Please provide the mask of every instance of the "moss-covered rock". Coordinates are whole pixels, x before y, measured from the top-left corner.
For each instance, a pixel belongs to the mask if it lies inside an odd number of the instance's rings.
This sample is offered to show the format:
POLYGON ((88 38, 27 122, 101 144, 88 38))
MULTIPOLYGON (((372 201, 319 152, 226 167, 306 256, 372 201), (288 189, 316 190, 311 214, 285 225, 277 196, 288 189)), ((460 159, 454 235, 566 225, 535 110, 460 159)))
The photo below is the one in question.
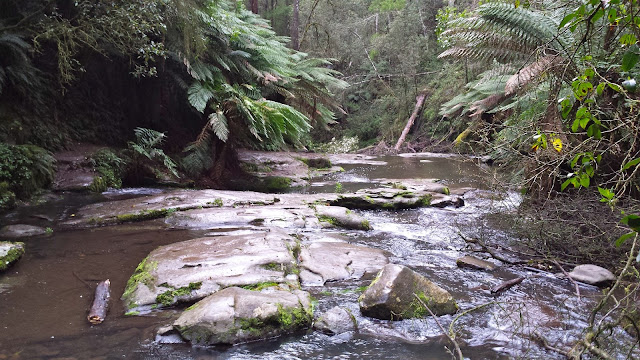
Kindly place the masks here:
POLYGON ((199 238, 160 247, 151 252, 147 258, 141 262, 128 282, 122 298, 128 310, 144 309, 150 307, 169 306, 179 302, 190 302, 199 300, 227 287, 238 286, 250 286, 269 283, 283 284, 292 283, 297 287, 299 278, 293 273, 296 263, 289 249, 295 245, 295 239, 286 234, 273 229, 267 232, 258 232, 249 234, 199 238))
POLYGON ((450 293, 438 286, 421 275, 402 265, 389 264, 382 269, 367 290, 359 298, 360 309, 363 315, 384 320, 395 320, 424 317, 429 313, 422 303, 426 304, 435 315, 454 314, 459 308, 450 293))
POLYGON ((425 191, 414 191, 392 188, 381 188, 377 189, 363 189, 351 194, 340 195, 335 199, 328 202, 333 206, 340 206, 352 209, 379 210, 395 210, 417 208, 430 206, 433 194, 425 191))
POLYGON ((309 293, 298 290, 292 292, 282 291, 257 292, 235 287, 231 287, 220 291, 202 300, 192 307, 186 310, 174 323, 174 327, 183 338, 194 344, 208 345, 223 344, 234 344, 270 338, 281 335, 307 329, 311 326, 313 314, 309 293))
POLYGON ((348 229, 363 230, 371 230, 370 222, 363 217, 346 208, 337 206, 329 206, 317 205, 315 208, 317 217, 319 221, 330 225, 348 229))
POLYGON ((16 262, 23 256, 24 252, 24 243, 18 242, 13 243, 11 242, 0 242, 0 272, 3 272, 16 262))

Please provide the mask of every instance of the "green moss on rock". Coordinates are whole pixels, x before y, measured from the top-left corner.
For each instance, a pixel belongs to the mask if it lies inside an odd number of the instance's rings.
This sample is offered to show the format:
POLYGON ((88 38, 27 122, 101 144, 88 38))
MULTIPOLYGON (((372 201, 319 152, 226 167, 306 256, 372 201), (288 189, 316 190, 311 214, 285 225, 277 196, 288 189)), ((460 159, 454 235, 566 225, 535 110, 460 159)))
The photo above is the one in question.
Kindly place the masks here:
POLYGON ((154 288, 155 277, 150 273, 155 270, 158 266, 157 262, 149 261, 146 257, 136 268, 134 274, 130 277, 128 281, 121 299, 125 301, 126 307, 130 309, 137 305, 133 302, 133 296, 136 289, 142 284, 152 289, 154 288))
POLYGON ((24 243, 20 242, 10 243, 4 242, 0 242, 0 244, 11 244, 11 248, 8 251, 4 256, 0 256, 0 272, 4 271, 7 269, 17 261, 24 255, 24 243))
POLYGON ((196 283, 191 283, 187 286, 178 288, 174 288, 169 285, 163 286, 171 289, 162 293, 156 297, 156 303, 160 304, 164 306, 169 306, 176 303, 178 297, 189 295, 194 291, 200 289, 202 285, 202 282, 194 282, 196 283))

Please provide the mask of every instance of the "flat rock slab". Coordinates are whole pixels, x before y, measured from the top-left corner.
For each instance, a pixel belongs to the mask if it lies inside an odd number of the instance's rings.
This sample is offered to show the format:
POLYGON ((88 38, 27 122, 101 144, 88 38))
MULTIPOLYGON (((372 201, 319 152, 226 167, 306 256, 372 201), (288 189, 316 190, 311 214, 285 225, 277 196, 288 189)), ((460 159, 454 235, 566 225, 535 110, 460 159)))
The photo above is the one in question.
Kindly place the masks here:
POLYGON ((319 228, 320 224, 316 218, 313 210, 307 206, 275 206, 242 207, 238 208, 228 207, 193 210, 181 212, 177 212, 169 216, 164 222, 175 228, 198 229, 217 229, 239 227, 243 228, 248 226, 259 227, 302 228, 319 228))
POLYGON ((24 244, 20 242, 8 242, 0 241, 0 272, 3 272, 11 266, 21 258, 24 253, 24 244))
POLYGON ((463 200, 457 196, 451 196, 420 189, 413 190, 409 190, 398 188, 378 188, 374 189, 363 189, 351 194, 343 194, 334 196, 327 199, 329 205, 345 207, 351 209, 380 210, 393 210, 408 209, 433 206, 443 207, 452 205, 458 207, 464 204, 463 200))
POLYGON ((243 235, 200 238, 168 245, 157 248, 140 264, 129 281, 122 297, 129 309, 149 305, 156 306, 173 304, 179 301, 192 301, 201 299, 227 287, 236 286, 257 286, 261 284, 291 284, 298 287, 298 277, 292 273, 295 266, 295 260, 292 255, 292 250, 296 245, 295 239, 284 233, 272 229, 258 233, 243 235))
POLYGON ((359 299, 360 310, 363 315, 384 320, 396 320, 425 317, 429 314, 420 301, 416 298, 416 294, 424 302, 435 315, 454 314, 459 308, 450 293, 438 286, 421 275, 402 265, 388 264, 380 271, 376 278, 359 299))
POLYGON ((416 190, 425 191, 442 194, 449 195, 450 191, 448 187, 444 185, 439 183, 434 179, 387 179, 377 179, 375 180, 387 186, 394 187, 399 189, 408 190, 416 190))
POLYGON ((194 344, 204 345, 227 344, 234 344, 266 339, 309 328, 312 320, 313 315, 309 293, 297 290, 290 292, 281 291, 259 292, 233 287, 218 292, 202 300, 188 309, 175 321, 173 325, 183 338, 194 344))
POLYGON ((569 274, 572 279, 588 284, 599 286, 605 286, 610 284, 616 280, 616 276, 610 271, 606 269, 596 265, 590 264, 583 264, 575 267, 569 274))
POLYGON ((471 256, 464 256, 456 260, 457 267, 464 267, 476 269, 480 270, 491 271, 495 270, 498 267, 494 263, 471 256))
POLYGON ((277 203, 279 199, 273 195, 260 193, 212 190, 177 190, 169 192, 137 198, 92 204, 79 209, 73 217, 62 224, 66 227, 86 227, 162 218, 177 211, 206 208, 258 205, 269 205, 277 203))
POLYGON ((332 206, 316 205, 316 214, 318 218, 323 224, 327 224, 348 229, 363 230, 370 230, 371 226, 368 220, 361 216, 346 208, 337 206, 332 206))
POLYGON ((5 226, 0 229, 0 239, 17 239, 30 237, 44 235, 47 233, 45 228, 37 226, 22 224, 17 224, 13 225, 9 225, 5 226))
POLYGON ((347 332, 352 332, 357 330, 357 324, 354 316, 347 310, 341 307, 337 306, 319 316, 317 320, 314 323, 313 327, 318 330, 328 334, 339 334, 347 332))
POLYGON ((388 258, 387 253, 382 250, 370 248, 363 246, 342 242, 316 242, 303 246, 299 255, 300 279, 303 285, 310 286, 321 286, 328 281, 337 281, 351 279, 359 279, 368 273, 375 273, 388 263, 388 258))

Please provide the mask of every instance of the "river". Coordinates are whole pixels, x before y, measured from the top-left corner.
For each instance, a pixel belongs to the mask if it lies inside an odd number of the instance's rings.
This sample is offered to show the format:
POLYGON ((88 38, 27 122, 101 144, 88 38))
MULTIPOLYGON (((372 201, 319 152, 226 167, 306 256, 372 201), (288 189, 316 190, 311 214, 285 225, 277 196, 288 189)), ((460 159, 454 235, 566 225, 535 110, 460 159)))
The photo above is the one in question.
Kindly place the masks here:
MULTIPOLYGON (((118 299, 137 264, 158 246, 203 236, 214 229, 186 230, 173 229, 162 220, 78 230, 59 231, 56 224, 73 216, 80 206, 94 202, 141 196, 162 191, 153 189, 111 191, 101 195, 59 194, 43 205, 20 209, 4 216, 1 223, 27 223, 54 228, 53 236, 26 239, 26 254, 16 265, 0 276, 0 359, 373 359, 450 359, 449 344, 432 318, 392 322, 365 318, 358 315, 359 329, 358 333, 329 336, 315 331, 265 341, 228 347, 195 347, 185 344, 168 344, 155 342, 155 331, 179 311, 158 312, 143 316, 124 316, 124 307, 118 299), (86 322, 86 312, 92 300, 94 283, 108 278, 113 285, 112 306, 106 321, 97 327, 86 322)), ((399 179, 422 178, 439 179, 454 192, 473 187, 464 196, 465 206, 458 208, 426 208, 398 211, 364 211, 360 213, 372 224, 373 231, 341 231, 337 234, 350 242, 386 250, 392 254, 391 262, 405 265, 431 279, 453 294, 465 315, 442 316, 438 319, 446 328, 455 319, 456 338, 465 356, 472 359, 560 359, 564 357, 540 346, 530 335, 541 334, 554 346, 569 346, 581 336, 588 313, 601 291, 592 287, 581 288, 582 298, 578 299, 572 284, 547 273, 536 273, 521 267, 504 265, 492 273, 456 267, 456 259, 470 252, 458 233, 471 237, 490 237, 506 244, 513 240, 484 221, 482 215, 492 211, 513 211, 522 199, 514 192, 493 190, 492 183, 496 170, 469 158, 427 155, 406 157, 392 156, 376 159, 381 163, 344 165, 344 172, 313 179, 312 186, 295 190, 309 193, 335 191, 336 185, 346 192, 372 186, 376 179, 399 179), (518 276, 529 276, 524 282, 498 295, 490 294, 489 288, 518 276)), ((370 280, 329 283, 325 286, 306 289, 317 299, 316 312, 320 313, 340 304, 359 315, 357 299, 370 280)), ((611 337, 626 336, 621 330, 611 337)))

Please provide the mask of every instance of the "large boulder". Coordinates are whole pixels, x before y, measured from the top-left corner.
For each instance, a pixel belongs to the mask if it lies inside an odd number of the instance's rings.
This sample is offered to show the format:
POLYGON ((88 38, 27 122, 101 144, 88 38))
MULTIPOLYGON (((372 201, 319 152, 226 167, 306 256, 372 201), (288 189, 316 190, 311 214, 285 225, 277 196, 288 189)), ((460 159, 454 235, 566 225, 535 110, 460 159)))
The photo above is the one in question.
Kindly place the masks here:
POLYGON ((234 344, 265 339, 309 328, 312 322, 313 314, 309 293, 298 290, 291 292, 283 291, 259 292, 247 290, 235 287, 231 287, 218 292, 200 301, 185 311, 174 323, 174 327, 183 338, 194 344, 206 345, 223 344, 234 344))
POLYGON ((310 286, 322 286, 325 282, 352 279, 359 279, 368 273, 375 273, 388 263, 388 256, 383 250, 375 249, 344 242, 315 242, 302 247, 299 256, 300 278, 303 285, 310 286))
POLYGON ((360 310, 363 315, 384 320, 396 320, 423 317, 429 314, 420 301, 425 303, 435 315, 454 314, 459 308, 450 293, 438 286, 421 275, 402 265, 388 264, 378 274, 376 278, 359 299, 360 310))
POLYGON ((127 308, 131 309, 146 305, 157 306, 168 306, 180 301, 192 301, 201 299, 224 288, 233 286, 262 287, 266 284, 291 284, 298 287, 298 277, 294 274, 296 264, 292 254, 297 245, 296 241, 286 234, 272 229, 268 231, 242 235, 200 238, 159 247, 150 253, 146 259, 142 261, 128 282, 122 298, 126 304, 127 308))
POLYGON ((354 316, 347 310, 341 307, 337 306, 319 316, 313 325, 315 329, 328 334, 338 334, 355 331, 357 330, 357 324, 354 316))
POLYGON ((583 264, 575 267, 568 275, 574 280, 593 285, 598 286, 605 286, 610 284, 616 280, 616 276, 610 271, 606 269, 596 265, 590 264, 583 264))
POLYGON ((337 206, 332 206, 316 205, 316 215, 320 222, 329 224, 334 226, 341 227, 348 229, 363 230, 370 230, 371 226, 368 220, 361 216, 346 208, 337 206))
POLYGON ((6 242, 0 241, 0 272, 4 271, 12 265, 21 258, 24 253, 24 244, 20 242, 16 242, 14 243, 10 242, 6 242))
POLYGON ((43 235, 47 233, 46 229, 38 226, 22 224, 16 224, 14 225, 9 225, 5 226, 0 229, 0 239, 17 239, 43 235))

